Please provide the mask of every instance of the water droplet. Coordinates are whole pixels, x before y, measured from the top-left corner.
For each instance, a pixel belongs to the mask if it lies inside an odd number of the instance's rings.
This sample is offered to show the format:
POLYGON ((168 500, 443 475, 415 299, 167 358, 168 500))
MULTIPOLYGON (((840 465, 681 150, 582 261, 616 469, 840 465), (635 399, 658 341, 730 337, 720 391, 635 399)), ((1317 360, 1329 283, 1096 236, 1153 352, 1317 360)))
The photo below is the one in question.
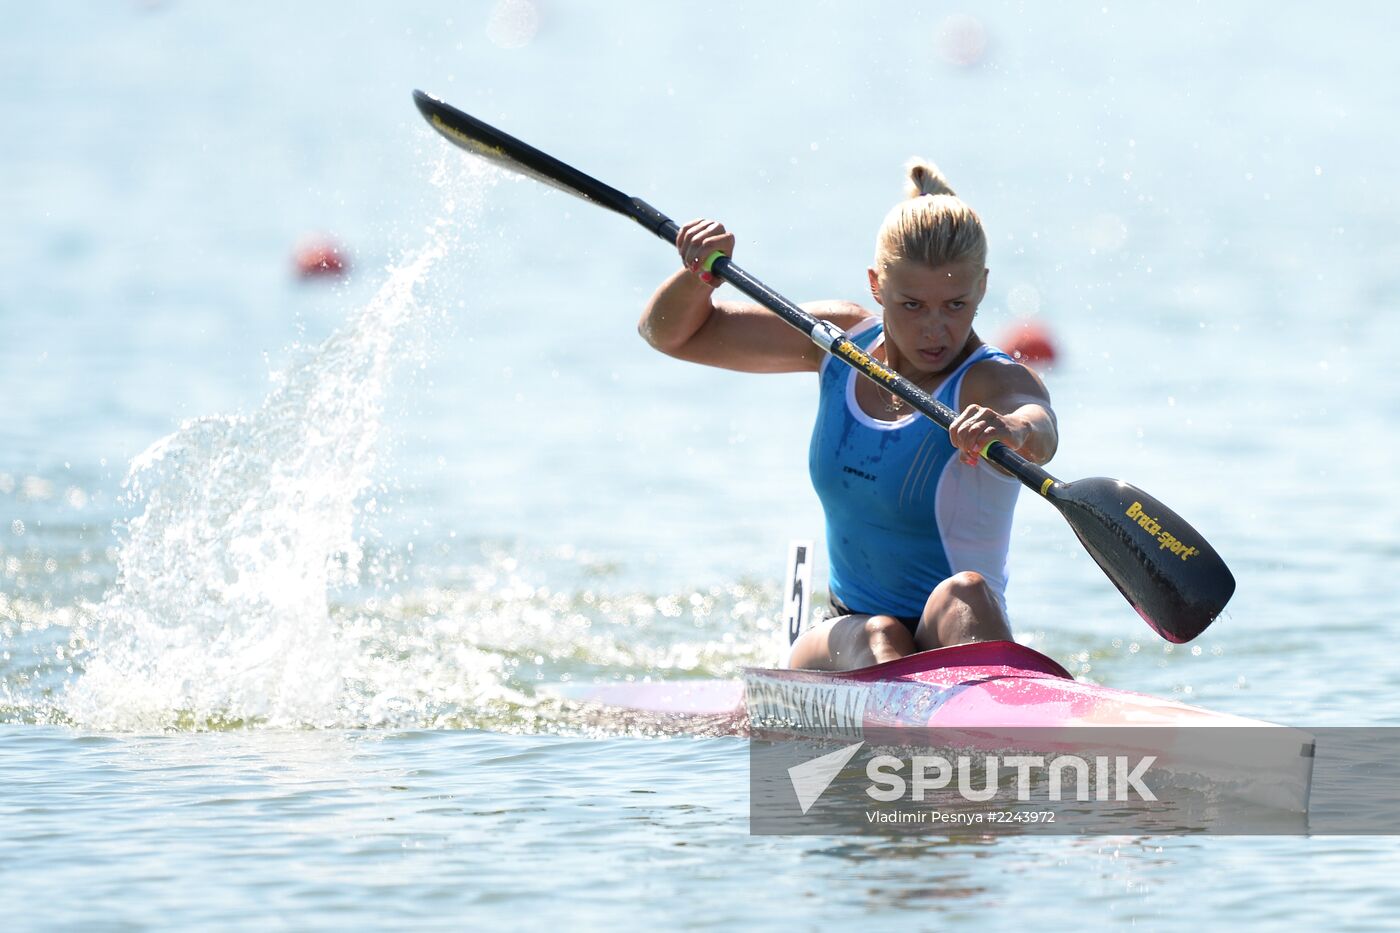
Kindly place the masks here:
POLYGON ((538 8, 532 0, 499 0, 493 9, 487 28, 487 38, 500 48, 513 49, 521 48, 530 43, 537 33, 540 25, 540 17, 538 8))

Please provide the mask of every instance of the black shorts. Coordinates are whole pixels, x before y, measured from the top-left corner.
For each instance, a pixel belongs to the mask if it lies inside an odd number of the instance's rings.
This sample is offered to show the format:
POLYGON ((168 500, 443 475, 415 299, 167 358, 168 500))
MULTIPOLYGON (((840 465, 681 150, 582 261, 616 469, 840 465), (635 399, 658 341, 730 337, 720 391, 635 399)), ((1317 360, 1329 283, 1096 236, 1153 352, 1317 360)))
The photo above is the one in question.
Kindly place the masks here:
POLYGON ((832 614, 831 619, 852 615, 890 615, 906 627, 911 635, 915 635, 920 619, 919 617, 912 617, 894 616, 889 613, 858 613, 846 606, 833 596, 830 596, 829 602, 832 614))

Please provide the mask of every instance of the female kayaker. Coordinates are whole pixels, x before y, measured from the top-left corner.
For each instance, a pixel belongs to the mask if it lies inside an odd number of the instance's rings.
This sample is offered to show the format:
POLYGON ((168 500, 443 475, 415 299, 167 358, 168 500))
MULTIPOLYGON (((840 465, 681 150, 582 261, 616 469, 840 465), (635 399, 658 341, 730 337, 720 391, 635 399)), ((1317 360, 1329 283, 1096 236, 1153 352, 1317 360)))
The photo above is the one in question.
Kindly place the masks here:
POLYGON ((986 238, 980 219, 953 191, 936 166, 917 160, 909 165, 909 196, 890 211, 880 229, 868 287, 882 314, 842 300, 803 304, 808 313, 841 327, 866 352, 960 413, 947 432, 884 389, 829 356, 771 312, 756 304, 713 300, 718 283, 702 266, 715 250, 733 257, 736 238, 718 222, 702 219, 684 225, 677 242, 684 267, 661 284, 643 313, 638 330, 653 347, 678 359, 741 371, 765 373, 812 371, 819 373, 818 413, 810 447, 810 477, 825 511, 833 618, 801 635, 792 648, 790 667, 846 670, 954 644, 1012 638, 1004 604, 1005 564, 1019 482, 980 458, 979 451, 996 439, 1037 464, 1049 461, 1057 446, 1056 420, 1044 385, 1032 371, 979 339, 972 326, 987 287, 986 238))

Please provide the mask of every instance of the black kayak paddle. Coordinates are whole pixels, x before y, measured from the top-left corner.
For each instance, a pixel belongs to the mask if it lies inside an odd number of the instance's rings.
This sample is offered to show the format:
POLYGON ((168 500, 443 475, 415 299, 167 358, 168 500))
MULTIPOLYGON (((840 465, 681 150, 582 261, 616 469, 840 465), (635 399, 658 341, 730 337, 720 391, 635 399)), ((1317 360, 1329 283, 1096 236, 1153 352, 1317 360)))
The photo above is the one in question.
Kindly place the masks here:
MULTIPOLYGON (((1157 499, 1123 481, 1096 477, 1065 483, 996 441, 983 450, 983 457, 1005 469, 1059 510, 1088 552, 1143 619, 1168 642, 1183 643, 1195 638, 1218 616, 1234 592, 1235 580, 1222 559, 1197 531, 1157 499)), ((674 246, 680 227, 645 201, 629 196, 423 92, 414 91, 415 104, 432 127, 452 143, 511 172, 527 176, 629 218, 674 246)), ((848 339, 842 330, 812 316, 718 253, 707 266, 709 271, 784 319, 829 354, 846 363, 947 430, 957 414, 895 372, 884 367, 848 339)))

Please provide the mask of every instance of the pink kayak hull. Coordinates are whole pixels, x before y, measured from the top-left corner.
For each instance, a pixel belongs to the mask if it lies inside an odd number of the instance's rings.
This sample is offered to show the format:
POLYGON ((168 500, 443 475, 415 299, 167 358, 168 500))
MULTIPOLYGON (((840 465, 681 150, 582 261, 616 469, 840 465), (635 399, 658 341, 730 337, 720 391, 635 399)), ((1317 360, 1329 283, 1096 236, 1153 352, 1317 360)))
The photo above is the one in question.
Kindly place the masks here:
POLYGON ((988 642, 940 649, 849 672, 747 669, 741 680, 648 682, 562 688, 557 692, 594 710, 601 721, 654 733, 722 734, 829 739, 890 734, 878 730, 927 728, 961 735, 960 744, 984 748, 1026 747, 1028 729, 1037 730, 1032 746, 1050 749, 1083 740, 1086 733, 1060 731, 1111 728, 1130 747, 1162 755, 1237 788, 1229 792, 1280 808, 1306 812, 1312 772, 1313 736, 1303 731, 1142 694, 1075 681, 1058 663, 1034 650, 1012 642, 988 642))
POLYGON ((648 682, 572 687, 561 691, 568 699, 673 725, 686 731, 689 724, 707 731, 746 731, 755 725, 765 732, 805 733, 832 728, 842 732, 879 727, 984 727, 1025 728, 1107 726, 1259 726, 1261 721, 1211 711, 1152 696, 1076 681, 1057 662, 1033 649, 1011 642, 985 642, 934 650, 850 672, 827 672, 778 669, 746 669, 741 680, 648 682))

